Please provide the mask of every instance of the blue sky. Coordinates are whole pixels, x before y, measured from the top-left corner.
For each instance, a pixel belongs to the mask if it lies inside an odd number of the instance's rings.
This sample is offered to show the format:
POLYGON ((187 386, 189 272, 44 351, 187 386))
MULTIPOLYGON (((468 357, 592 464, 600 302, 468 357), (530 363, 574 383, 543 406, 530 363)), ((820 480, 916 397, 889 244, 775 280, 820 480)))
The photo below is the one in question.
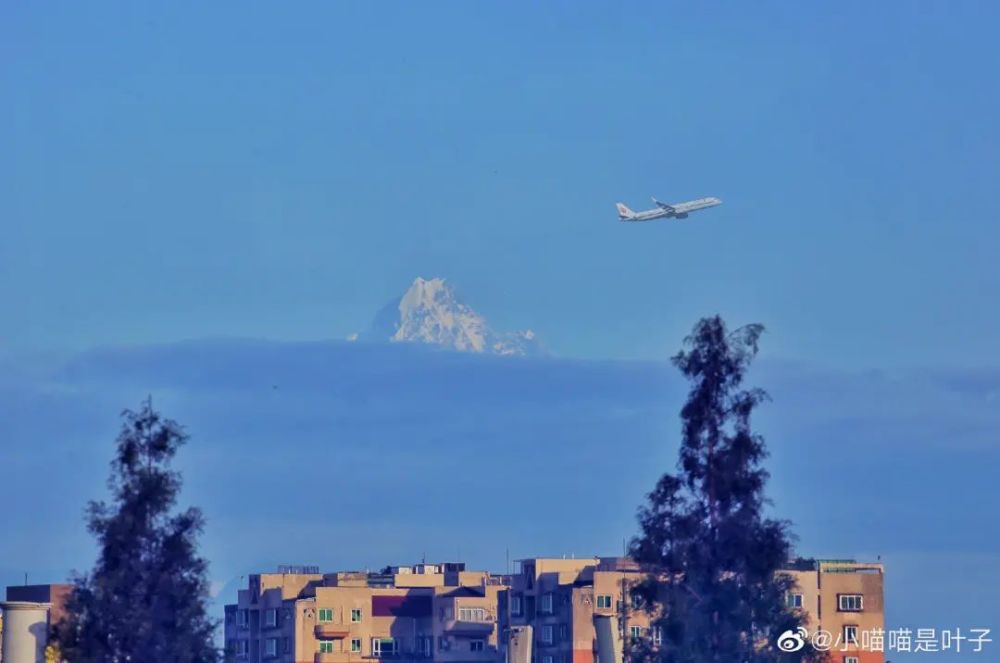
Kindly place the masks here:
POLYGON ((4 7, 0 68, 6 120, 0 129, 1 298, 5 301, 0 346, 9 350, 69 348, 219 335, 296 339, 339 338, 366 325, 374 311, 418 275, 447 277, 500 327, 534 327, 555 353, 584 357, 663 357, 699 315, 719 311, 734 321, 763 321, 781 356, 851 366, 976 364, 997 359, 989 330, 999 323, 995 178, 1000 93, 991 82, 998 8, 991 3, 839 3, 834 9, 787 3, 596 4, 544 3, 299 4, 294 8, 264 3, 176 3, 155 9, 122 3, 4 7), (614 221, 614 201, 641 206, 650 194, 669 200, 717 194, 726 204, 683 223, 624 227, 614 221))
MULTIPOLYGON (((496 567, 502 545, 521 545, 524 553, 584 553, 633 532, 633 507, 660 467, 673 465, 680 392, 652 362, 606 363, 605 358, 660 360, 673 353, 698 316, 720 312, 732 323, 765 323, 765 385, 776 395, 761 421, 772 447, 776 510, 795 519, 805 553, 886 557, 889 567, 891 620, 914 627, 999 626, 994 597, 1000 542, 984 523, 995 515, 992 471, 1000 462, 997 436, 1000 208, 996 193, 1000 91, 994 83, 1000 5, 984 2, 863 3, 536 3, 174 3, 154 8, 124 2, 50 5, 7 4, 0 9, 0 367, 0 452, 16 487, 27 490, 38 475, 57 479, 62 491, 44 498, 45 515, 18 514, 15 537, 0 541, 0 582, 59 576, 90 554, 79 505, 100 493, 117 411, 150 393, 193 432, 187 495, 210 515, 206 546, 218 583, 275 563, 379 564, 426 552, 427 541, 456 541, 474 512, 439 513, 455 500, 448 490, 427 495, 428 520, 411 510, 362 524, 312 511, 296 523, 282 515, 324 495, 319 474, 301 491, 277 491, 245 504, 238 489, 249 475, 266 482, 264 457, 292 484, 295 456, 348 457, 378 470, 350 477, 362 487, 377 479, 387 453, 410 462, 413 449, 440 449, 428 467, 452 467, 462 453, 495 454, 522 447, 557 462, 577 435, 581 446, 563 469, 579 479, 558 494, 588 495, 607 439, 660 462, 601 504, 598 528, 527 526, 499 502, 486 505, 508 530, 463 551, 471 560, 496 567), (318 369, 295 342, 345 338, 418 276, 444 276, 499 329, 532 328, 561 360, 498 373, 469 397, 482 365, 435 380, 442 366, 375 354, 372 365, 399 382, 386 392, 366 380, 372 370, 327 344, 318 369), (614 202, 640 208, 651 194, 668 201, 715 194, 726 202, 683 223, 619 225, 614 202), (171 355, 176 341, 221 337, 270 339, 277 350, 196 344, 190 355, 171 355), (289 397, 272 398, 269 370, 282 375, 289 397), (360 532, 370 545, 345 552, 341 541, 360 532), (551 384, 530 408, 521 391, 551 384), (317 553, 294 560, 275 541, 317 553), (583 550, 537 550, 549 542, 583 550), (260 363, 264 392, 250 379, 260 363)), ((554 490, 525 475, 524 491, 554 490)))

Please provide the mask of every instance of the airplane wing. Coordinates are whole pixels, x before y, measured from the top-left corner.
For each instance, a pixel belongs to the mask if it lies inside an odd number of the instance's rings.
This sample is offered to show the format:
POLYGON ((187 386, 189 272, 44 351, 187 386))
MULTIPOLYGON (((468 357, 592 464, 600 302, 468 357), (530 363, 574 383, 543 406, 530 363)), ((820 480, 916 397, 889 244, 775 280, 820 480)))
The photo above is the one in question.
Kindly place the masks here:
POLYGON ((709 197, 672 205, 674 211, 678 214, 684 214, 693 211, 715 206, 721 204, 721 200, 714 197, 709 197))
POLYGON ((652 201, 659 209, 664 210, 672 213, 675 209, 675 207, 666 203, 661 202, 654 197, 651 197, 652 201))

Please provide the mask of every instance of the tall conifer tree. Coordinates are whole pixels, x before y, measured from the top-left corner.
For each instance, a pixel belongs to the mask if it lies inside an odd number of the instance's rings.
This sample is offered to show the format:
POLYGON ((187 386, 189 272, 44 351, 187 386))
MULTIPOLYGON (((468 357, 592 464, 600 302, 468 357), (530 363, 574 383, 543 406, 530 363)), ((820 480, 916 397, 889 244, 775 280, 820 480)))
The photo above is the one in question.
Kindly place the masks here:
POLYGON ((650 571, 649 580, 636 591, 656 618, 662 635, 660 647, 639 644, 631 649, 632 659, 670 663, 757 663, 804 660, 813 655, 808 646, 791 655, 776 648, 777 636, 800 625, 802 614, 786 606, 786 596, 794 581, 780 570, 789 562, 792 550, 787 522, 766 517, 764 488, 769 475, 761 464, 767 454, 763 438, 751 430, 751 413, 768 397, 763 390, 743 387, 744 376, 757 352, 762 326, 753 324, 730 332, 719 316, 700 320, 673 361, 690 383, 689 395, 681 412, 682 436, 677 472, 662 475, 639 514, 641 534, 631 542, 631 555, 650 571))
POLYGON ((182 478, 171 466, 171 461, 188 437, 176 422, 161 418, 148 399, 137 411, 125 411, 109 480, 112 503, 91 502, 87 514, 88 528, 98 541, 98 559, 91 573, 78 577, 67 607, 68 613, 57 633, 62 656, 72 663, 215 663, 220 656, 213 643, 214 622, 208 617, 206 605, 208 597, 207 563, 197 554, 197 538, 205 521, 197 508, 174 512, 182 478))

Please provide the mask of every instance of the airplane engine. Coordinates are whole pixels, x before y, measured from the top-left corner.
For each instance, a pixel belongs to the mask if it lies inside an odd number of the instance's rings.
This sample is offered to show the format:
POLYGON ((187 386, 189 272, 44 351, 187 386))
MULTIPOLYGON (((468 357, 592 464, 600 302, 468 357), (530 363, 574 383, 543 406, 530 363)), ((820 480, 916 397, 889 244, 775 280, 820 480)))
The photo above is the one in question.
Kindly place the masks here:
POLYGON ((681 213, 676 215, 676 218, 680 219, 684 219, 688 217, 688 214, 686 213, 681 213))

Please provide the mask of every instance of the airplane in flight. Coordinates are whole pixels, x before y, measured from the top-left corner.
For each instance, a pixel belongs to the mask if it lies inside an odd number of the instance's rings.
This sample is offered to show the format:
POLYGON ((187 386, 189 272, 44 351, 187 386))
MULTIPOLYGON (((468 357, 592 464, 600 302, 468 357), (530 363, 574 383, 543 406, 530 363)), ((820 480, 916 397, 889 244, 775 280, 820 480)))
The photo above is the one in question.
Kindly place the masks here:
POLYGON ((686 218, 690 212, 715 206, 721 204, 721 200, 714 197, 709 197, 671 205, 658 201, 655 197, 651 199, 657 208, 638 212, 632 210, 621 202, 616 204, 620 221, 629 222, 647 221, 664 218, 673 218, 682 219, 686 218))

